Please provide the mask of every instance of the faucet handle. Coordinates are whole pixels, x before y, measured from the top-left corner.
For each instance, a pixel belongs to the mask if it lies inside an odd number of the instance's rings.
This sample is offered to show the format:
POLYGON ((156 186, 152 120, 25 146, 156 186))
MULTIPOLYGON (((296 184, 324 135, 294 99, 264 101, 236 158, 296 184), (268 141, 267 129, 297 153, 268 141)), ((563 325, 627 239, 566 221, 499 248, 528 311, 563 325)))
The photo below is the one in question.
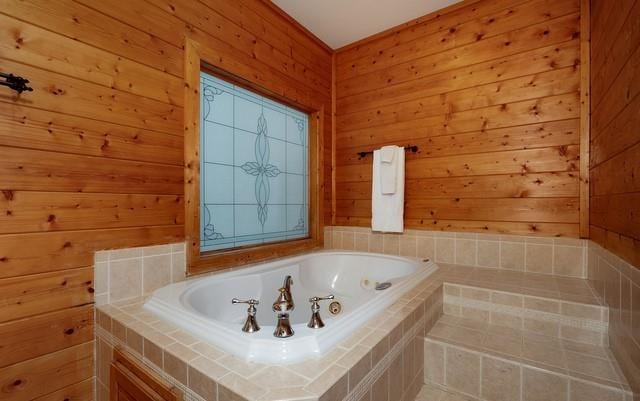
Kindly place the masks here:
POLYGON ((324 300, 330 300, 334 299, 334 295, 331 294, 326 296, 322 297, 315 296, 308 299, 312 303, 311 307, 312 313, 311 318, 307 326, 315 329, 324 327, 325 325, 320 316, 320 307, 318 302, 324 300))
POLYGON ((259 303, 259 300, 253 299, 253 298, 246 300, 242 300, 235 298, 234 298, 231 300, 232 304, 248 304, 251 306, 249 307, 260 304, 259 303))
POLYGON ((250 306, 247 310, 247 318, 242 328, 242 332, 252 333, 261 330, 257 322, 256 317, 257 309, 255 305, 259 305, 259 300, 254 299, 242 300, 235 298, 231 299, 232 304, 247 304, 250 306))
POLYGON ((316 303, 323 300, 330 300, 334 299, 334 295, 331 294, 323 297, 317 297, 317 296, 309 298, 309 302, 316 303))

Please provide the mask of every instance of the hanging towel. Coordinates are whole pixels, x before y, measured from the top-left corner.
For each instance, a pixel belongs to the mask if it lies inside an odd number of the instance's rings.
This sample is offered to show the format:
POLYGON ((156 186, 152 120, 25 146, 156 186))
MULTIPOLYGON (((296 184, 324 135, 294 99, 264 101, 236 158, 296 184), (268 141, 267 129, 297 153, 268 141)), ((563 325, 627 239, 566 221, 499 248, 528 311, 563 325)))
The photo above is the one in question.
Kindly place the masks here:
POLYGON ((383 162, 383 156, 389 161, 388 154, 381 149, 374 151, 373 156, 372 199, 372 230, 386 232, 403 232, 404 193, 405 159, 405 155, 404 148, 395 146, 396 148, 391 157, 391 163, 383 162), (394 177, 395 187, 393 193, 384 194, 383 190, 383 167, 390 167, 394 177))
POLYGON ((398 166, 396 154, 404 151, 404 149, 393 145, 391 146, 385 146, 380 149, 380 169, 381 189, 383 194, 393 194, 396 192, 397 184, 397 174, 398 166))

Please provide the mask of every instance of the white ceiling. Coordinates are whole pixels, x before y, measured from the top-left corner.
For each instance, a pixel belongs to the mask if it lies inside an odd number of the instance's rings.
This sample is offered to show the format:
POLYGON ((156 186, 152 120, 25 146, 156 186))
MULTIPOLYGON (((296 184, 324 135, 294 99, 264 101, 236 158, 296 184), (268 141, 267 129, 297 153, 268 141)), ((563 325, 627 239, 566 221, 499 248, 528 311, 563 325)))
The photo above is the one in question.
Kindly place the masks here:
POLYGON ((335 49, 437 10, 462 0, 271 0, 305 27, 330 46, 335 49))

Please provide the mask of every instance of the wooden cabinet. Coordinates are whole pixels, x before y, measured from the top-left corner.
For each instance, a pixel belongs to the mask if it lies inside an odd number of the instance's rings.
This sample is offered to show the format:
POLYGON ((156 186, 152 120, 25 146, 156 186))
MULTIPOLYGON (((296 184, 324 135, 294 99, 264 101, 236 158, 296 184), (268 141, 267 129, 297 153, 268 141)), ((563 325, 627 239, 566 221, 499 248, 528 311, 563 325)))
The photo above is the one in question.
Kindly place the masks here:
POLYGON ((180 392, 159 377, 124 351, 116 348, 114 351, 114 358, 110 370, 110 401, 181 401, 182 399, 180 392))

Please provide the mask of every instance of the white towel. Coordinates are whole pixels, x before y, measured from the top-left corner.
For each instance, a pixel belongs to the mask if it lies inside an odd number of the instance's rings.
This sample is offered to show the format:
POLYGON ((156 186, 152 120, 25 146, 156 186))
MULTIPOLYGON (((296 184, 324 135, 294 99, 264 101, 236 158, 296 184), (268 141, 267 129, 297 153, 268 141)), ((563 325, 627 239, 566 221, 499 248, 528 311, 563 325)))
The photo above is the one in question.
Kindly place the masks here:
POLYGON ((404 193, 405 159, 405 153, 403 147, 398 150, 392 158, 392 163, 396 167, 393 171, 395 172, 395 191, 391 194, 384 194, 382 190, 382 173, 381 168, 383 164, 390 165, 387 163, 382 163, 382 154, 381 150, 374 151, 373 158, 372 199, 372 230, 386 232, 403 232, 404 193))
POLYGON ((394 145, 389 146, 385 146, 380 149, 380 171, 381 189, 383 194, 393 194, 396 192, 397 184, 397 174, 398 166, 396 154, 404 151, 404 149, 394 145))

